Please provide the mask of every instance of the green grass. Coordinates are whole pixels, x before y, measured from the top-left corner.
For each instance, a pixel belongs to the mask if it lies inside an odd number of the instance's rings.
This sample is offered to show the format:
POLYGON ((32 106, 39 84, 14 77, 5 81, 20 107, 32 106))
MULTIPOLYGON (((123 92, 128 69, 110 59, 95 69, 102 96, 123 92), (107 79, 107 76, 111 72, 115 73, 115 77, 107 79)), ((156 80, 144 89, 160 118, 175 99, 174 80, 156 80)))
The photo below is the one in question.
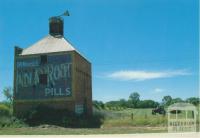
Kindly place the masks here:
MULTIPOLYGON (((103 128, 122 127, 167 127, 167 113, 166 116, 165 116, 157 114, 156 115, 152 115, 152 109, 124 109, 126 110, 117 111, 101 110, 101 112, 105 115, 105 119, 102 125, 103 128), (133 120, 131 115, 131 114, 133 114, 133 120)), ((199 132, 199 123, 200 115, 198 112, 197 119, 197 129, 199 132)), ((182 113, 178 115, 180 116, 184 116, 184 113, 182 113)), ((191 114, 188 114, 188 116, 191 116, 191 114)), ((198 106, 197 108, 199 108, 198 106)))
POLYGON ((151 111, 153 110, 151 109, 125 109, 127 110, 117 111, 108 111, 106 110, 102 111, 105 115, 106 116, 103 124, 103 127, 128 127, 143 126, 162 127, 166 127, 167 123, 167 116, 159 115, 160 114, 155 115, 152 115, 151 111), (133 113, 133 118, 132 116, 133 113))
POLYGON ((0 128, 0 135, 70 135, 76 135, 83 134, 81 135, 98 134, 125 134, 142 133, 154 133, 163 132, 167 132, 167 129, 165 128, 157 128, 139 127, 127 127, 109 128, 103 129, 105 128, 93 129, 94 128, 86 129, 79 129, 61 128, 37 128, 39 127, 32 128, 28 127, 26 128, 0 128))
POLYGON ((152 116, 151 113, 151 109, 124 109, 126 110, 117 111, 113 111, 103 110, 96 112, 98 113, 99 112, 105 116, 103 123, 100 128, 67 128, 49 125, 48 127, 39 126, 33 127, 29 127, 24 124, 20 124, 19 120, 17 125, 13 123, 11 119, 4 117, 0 117, 0 122, 4 123, 5 124, 10 124, 8 125, 4 125, 4 127, 0 128, 0 134, 19 135, 52 135, 79 134, 121 134, 142 133, 150 133, 163 132, 167 132, 167 128, 162 126, 163 127, 157 127, 157 123, 162 123, 162 116, 158 115, 156 116, 152 116), (133 113, 133 121, 131 118, 131 113, 133 113))
MULTIPOLYGON (((9 125, 2 127, 0 125, 0 135, 4 134, 13 135, 17 135, 15 134, 22 135, 57 135, 78 134, 122 134, 143 133, 148 133, 167 132, 167 115, 165 116, 157 114, 158 115, 152 115, 151 113, 152 109, 123 109, 121 110, 111 110, 113 111, 107 110, 100 110, 95 111, 96 113, 103 114, 105 117, 102 124, 101 123, 101 128, 67 128, 49 125, 47 125, 47 127, 43 125, 41 126, 29 127, 18 120, 13 121, 8 118, 0 116, 0 123, 9 124, 9 125), (131 114, 133 114, 133 119, 131 115, 131 114)), ((200 113, 199 115, 198 113, 197 122, 199 122, 200 113)))

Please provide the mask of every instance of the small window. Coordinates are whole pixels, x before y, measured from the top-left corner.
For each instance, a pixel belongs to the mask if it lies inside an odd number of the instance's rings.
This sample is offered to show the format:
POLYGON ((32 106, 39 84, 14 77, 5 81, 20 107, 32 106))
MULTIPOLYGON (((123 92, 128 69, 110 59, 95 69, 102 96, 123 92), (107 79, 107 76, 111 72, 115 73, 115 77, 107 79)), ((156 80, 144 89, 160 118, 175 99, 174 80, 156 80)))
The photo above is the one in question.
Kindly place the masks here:
POLYGON ((47 85, 47 74, 40 74, 39 77, 39 83, 43 85, 47 85))
POLYGON ((41 55, 41 64, 46 64, 47 62, 47 55, 41 55))

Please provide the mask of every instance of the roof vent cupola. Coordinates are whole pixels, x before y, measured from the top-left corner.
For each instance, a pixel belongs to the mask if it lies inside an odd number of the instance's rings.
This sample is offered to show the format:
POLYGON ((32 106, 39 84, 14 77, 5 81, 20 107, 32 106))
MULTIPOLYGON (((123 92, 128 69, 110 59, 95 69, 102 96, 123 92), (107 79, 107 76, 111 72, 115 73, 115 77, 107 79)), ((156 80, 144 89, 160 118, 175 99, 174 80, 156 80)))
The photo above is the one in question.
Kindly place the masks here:
POLYGON ((49 19, 49 34, 55 37, 62 37, 64 33, 63 34, 64 26, 64 21, 62 17, 60 16, 69 16, 69 12, 67 11, 62 14, 58 16, 54 16, 49 19))
POLYGON ((49 34, 53 36, 63 36, 63 22, 64 22, 62 18, 60 17, 51 17, 49 20, 49 34))

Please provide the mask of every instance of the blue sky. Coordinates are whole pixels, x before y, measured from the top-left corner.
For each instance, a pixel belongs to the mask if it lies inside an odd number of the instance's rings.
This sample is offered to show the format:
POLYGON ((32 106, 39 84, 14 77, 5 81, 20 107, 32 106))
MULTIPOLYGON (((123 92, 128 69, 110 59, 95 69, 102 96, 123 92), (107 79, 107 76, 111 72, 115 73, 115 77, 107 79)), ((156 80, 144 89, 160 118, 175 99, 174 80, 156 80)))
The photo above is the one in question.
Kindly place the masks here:
MULTIPOLYGON (((65 17, 65 36, 73 45, 77 49, 92 62, 93 78, 93 99, 103 101, 116 100, 123 98, 127 99, 131 92, 136 91, 140 93, 142 99, 151 99, 160 101, 164 95, 170 95, 173 97, 180 97, 184 99, 193 96, 198 96, 198 75, 199 50, 198 5, 198 0, 104 0, 86 0, 82 1, 72 0, 16 0, 2 0, 0 3, 0 53, 1 57, 0 72, 0 92, 4 87, 13 85, 13 72, 14 46, 17 45, 23 48, 27 47, 39 40, 48 34, 48 18, 52 16, 60 14, 67 9, 71 15, 70 17, 65 17)), ((0 100, 4 99, 2 94, 0 94, 0 100)))

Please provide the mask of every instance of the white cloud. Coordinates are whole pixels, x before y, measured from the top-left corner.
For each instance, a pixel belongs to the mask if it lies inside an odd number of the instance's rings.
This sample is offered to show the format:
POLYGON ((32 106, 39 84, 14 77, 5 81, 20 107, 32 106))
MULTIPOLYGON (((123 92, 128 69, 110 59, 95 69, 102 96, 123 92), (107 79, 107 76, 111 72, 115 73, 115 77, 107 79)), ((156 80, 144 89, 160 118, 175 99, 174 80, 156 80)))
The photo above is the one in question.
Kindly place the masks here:
POLYGON ((165 90, 160 88, 155 88, 154 91, 158 93, 163 92, 165 90))
POLYGON ((149 93, 154 94, 160 94, 165 92, 165 89, 157 88, 154 89, 154 90, 149 93))
POLYGON ((188 71, 184 70, 179 70, 163 71, 141 71, 135 70, 137 71, 133 70, 121 70, 123 71, 119 71, 113 72, 111 73, 106 75, 107 79, 108 78, 119 80, 123 80, 127 81, 131 80, 140 81, 152 79, 167 78, 178 76, 183 76, 191 74, 188 71))

